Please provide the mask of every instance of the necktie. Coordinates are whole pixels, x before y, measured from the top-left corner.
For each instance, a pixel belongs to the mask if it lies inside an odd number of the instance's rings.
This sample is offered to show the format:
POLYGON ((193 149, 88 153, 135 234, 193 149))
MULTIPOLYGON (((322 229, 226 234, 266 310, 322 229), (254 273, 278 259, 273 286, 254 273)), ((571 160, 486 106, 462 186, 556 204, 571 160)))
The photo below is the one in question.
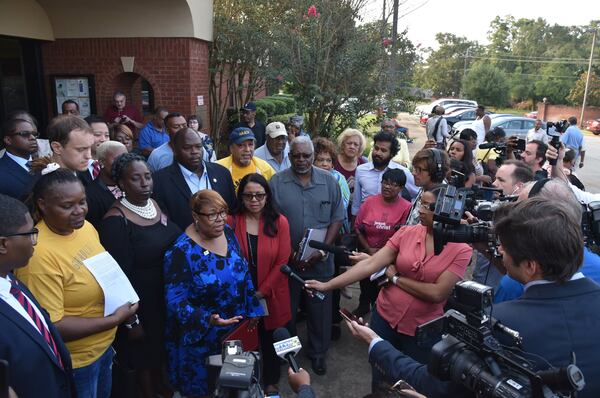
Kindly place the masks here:
POLYGON ((93 167, 92 175, 93 179, 96 179, 98 176, 100 172, 101 168, 100 164, 98 161, 94 161, 92 165, 93 167))
POLYGON ((18 287, 16 281, 13 281, 11 284, 10 292, 17 300, 26 311, 36 326, 38 330, 48 345, 50 349, 56 357, 61 368, 64 368, 61 358, 54 340, 52 336, 47 328, 41 320, 37 313, 34 309, 29 301, 18 287))

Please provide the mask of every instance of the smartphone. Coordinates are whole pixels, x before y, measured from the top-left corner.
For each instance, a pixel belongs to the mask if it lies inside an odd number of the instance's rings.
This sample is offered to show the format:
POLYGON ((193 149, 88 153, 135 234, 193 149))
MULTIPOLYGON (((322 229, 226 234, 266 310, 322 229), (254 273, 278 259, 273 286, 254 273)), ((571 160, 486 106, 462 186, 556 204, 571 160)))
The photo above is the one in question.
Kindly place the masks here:
POLYGON ((345 319, 350 322, 355 321, 359 324, 364 326, 364 322, 361 322, 358 317, 357 317, 351 313, 351 312, 344 308, 340 308, 339 312, 342 316, 345 319))
POLYGON ((524 139, 519 138, 517 141, 516 149, 522 151, 524 151, 526 146, 526 140, 524 139))
MULTIPOLYGON (((561 146, 560 140, 560 136, 558 135, 549 135, 551 138, 549 144, 557 150, 557 152, 560 150, 561 146)), ((553 160, 549 160, 549 164, 554 167, 557 163, 557 159, 551 159, 553 160)))

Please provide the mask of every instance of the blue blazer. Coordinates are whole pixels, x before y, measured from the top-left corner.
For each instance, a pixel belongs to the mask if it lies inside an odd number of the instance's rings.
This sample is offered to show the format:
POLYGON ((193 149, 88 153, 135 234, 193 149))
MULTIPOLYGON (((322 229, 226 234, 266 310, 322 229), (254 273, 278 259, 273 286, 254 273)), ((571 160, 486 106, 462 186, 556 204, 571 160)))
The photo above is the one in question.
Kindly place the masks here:
MULTIPOLYGON (((157 202, 162 211, 182 230, 184 230, 193 223, 192 214, 189 202, 192 195, 191 191, 185 180, 178 163, 175 160, 171 165, 152 174, 153 180, 153 197, 157 202)), ((236 194, 231 175, 226 168, 216 163, 204 162, 213 191, 214 190, 220 194, 231 210, 235 205, 236 201, 236 194)))
POLYGON ((28 193, 28 189, 32 186, 31 181, 35 178, 6 154, 0 158, 0 193, 7 195, 20 200, 28 193))
MULTIPOLYGON (((70 354, 64 344, 57 330, 52 323, 48 315, 23 283, 19 283, 21 290, 40 310, 44 317, 62 359, 64 370, 59 365, 57 359, 39 332, 25 319, 3 300, 0 299, 0 358, 9 361, 9 383, 20 398, 34 398, 42 396, 50 398, 76 397, 72 375, 72 367, 70 354)), ((10 275, 11 279, 15 280, 15 276, 10 275)))
MULTIPOLYGON (((521 298, 494 305, 492 315, 505 325, 519 332, 523 339, 523 347, 525 351, 541 356, 556 367, 567 366, 571 361, 571 352, 575 352, 577 365, 582 371, 587 384, 577 396, 581 398, 591 398, 600 397, 600 346, 598 342, 600 335, 600 286, 587 277, 562 284, 555 283, 534 285, 528 288, 521 298)), ((427 366, 419 363, 396 349, 388 341, 382 341, 375 344, 370 352, 369 359, 373 366, 383 373, 388 383, 403 379, 413 386, 416 390, 430 398, 437 397, 446 397, 469 396, 469 392, 459 385, 438 380, 428 373, 427 366)), ((549 366, 543 362, 538 362, 538 369, 545 369, 549 366)), ((496 335, 502 343, 509 344, 502 336, 496 335)))

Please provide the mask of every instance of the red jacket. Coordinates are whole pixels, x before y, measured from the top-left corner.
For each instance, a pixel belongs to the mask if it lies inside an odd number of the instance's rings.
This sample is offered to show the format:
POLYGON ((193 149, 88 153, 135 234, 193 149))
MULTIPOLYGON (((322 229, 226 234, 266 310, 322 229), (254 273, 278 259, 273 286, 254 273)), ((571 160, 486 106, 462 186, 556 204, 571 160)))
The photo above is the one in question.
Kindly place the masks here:
MULTIPOLYGON (((281 215, 276 223, 278 232, 274 238, 264 234, 264 221, 260 218, 257 254, 258 262, 257 267, 258 290, 262 293, 266 300, 269 316, 264 318, 265 330, 272 330, 285 325, 291 318, 291 309, 288 277, 280 271, 280 267, 288 262, 291 251, 289 225, 285 216, 281 215)), ((228 224, 232 227, 239 242, 243 256, 247 259, 249 258, 245 215, 239 214, 234 216, 228 216, 228 224)))

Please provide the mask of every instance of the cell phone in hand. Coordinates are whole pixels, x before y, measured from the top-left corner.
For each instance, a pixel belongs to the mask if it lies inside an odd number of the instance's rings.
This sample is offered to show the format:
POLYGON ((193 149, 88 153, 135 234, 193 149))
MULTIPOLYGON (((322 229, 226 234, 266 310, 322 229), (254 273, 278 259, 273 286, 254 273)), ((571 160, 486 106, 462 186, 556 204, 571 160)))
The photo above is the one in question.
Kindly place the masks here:
POLYGON ((351 312, 344 308, 340 308, 339 312, 343 318, 350 322, 355 321, 360 325, 363 325, 364 327, 364 322, 361 322, 358 317, 352 314, 351 312))

